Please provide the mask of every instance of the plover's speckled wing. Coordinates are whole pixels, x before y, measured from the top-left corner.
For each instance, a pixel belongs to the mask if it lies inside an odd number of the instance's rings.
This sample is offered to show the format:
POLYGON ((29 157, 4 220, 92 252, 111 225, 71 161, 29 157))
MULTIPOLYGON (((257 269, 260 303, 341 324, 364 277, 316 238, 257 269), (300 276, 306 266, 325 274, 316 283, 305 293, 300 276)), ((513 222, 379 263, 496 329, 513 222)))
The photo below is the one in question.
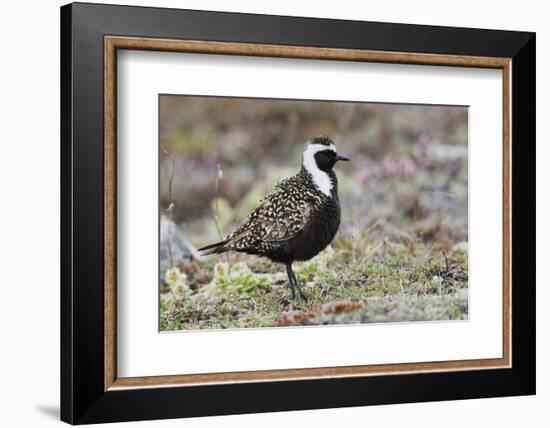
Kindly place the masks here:
POLYGON ((271 249, 279 243, 291 239, 303 229, 317 209, 321 207, 324 201, 323 197, 319 192, 311 191, 311 187, 302 176, 298 175, 287 179, 275 186, 274 191, 264 198, 261 203, 227 239, 226 248, 240 250, 248 249, 261 251, 271 249))

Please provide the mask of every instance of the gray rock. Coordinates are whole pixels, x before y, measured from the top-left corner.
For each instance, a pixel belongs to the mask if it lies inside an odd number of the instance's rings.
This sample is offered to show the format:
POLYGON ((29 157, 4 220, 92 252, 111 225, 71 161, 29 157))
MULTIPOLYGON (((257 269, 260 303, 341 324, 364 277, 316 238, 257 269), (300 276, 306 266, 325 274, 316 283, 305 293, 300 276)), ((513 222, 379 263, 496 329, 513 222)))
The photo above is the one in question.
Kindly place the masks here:
POLYGON ((166 215, 162 215, 160 221, 160 273, 159 271, 161 282, 163 282, 164 273, 172 266, 172 261, 170 255, 169 245, 170 245, 174 264, 178 265, 181 263, 185 263, 190 262, 198 258, 198 254, 196 248, 185 238, 183 233, 179 227, 171 220, 166 215))

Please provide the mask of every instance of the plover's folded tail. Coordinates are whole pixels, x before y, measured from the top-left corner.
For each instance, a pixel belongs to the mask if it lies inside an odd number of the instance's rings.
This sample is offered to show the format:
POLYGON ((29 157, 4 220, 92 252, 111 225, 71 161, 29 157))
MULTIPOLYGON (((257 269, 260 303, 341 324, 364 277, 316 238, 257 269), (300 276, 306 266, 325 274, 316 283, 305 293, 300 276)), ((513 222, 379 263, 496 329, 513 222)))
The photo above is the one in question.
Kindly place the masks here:
POLYGON ((198 250, 204 257, 205 255, 220 254, 229 251, 229 249, 225 247, 225 243, 226 245, 228 241, 226 238, 226 240, 211 244, 198 249, 198 250))

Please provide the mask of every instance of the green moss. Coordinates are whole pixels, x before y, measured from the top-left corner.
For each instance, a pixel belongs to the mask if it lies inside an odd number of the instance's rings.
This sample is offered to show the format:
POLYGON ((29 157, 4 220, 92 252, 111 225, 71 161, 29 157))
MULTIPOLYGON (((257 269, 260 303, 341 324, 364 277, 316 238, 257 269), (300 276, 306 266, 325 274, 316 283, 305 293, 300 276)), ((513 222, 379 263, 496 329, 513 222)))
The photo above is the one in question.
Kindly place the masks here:
POLYGON ((261 292, 269 291, 271 278, 270 274, 253 273, 246 263, 242 262, 238 262, 234 264, 230 264, 225 262, 219 262, 214 267, 214 277, 212 283, 202 291, 216 296, 253 296, 261 292))

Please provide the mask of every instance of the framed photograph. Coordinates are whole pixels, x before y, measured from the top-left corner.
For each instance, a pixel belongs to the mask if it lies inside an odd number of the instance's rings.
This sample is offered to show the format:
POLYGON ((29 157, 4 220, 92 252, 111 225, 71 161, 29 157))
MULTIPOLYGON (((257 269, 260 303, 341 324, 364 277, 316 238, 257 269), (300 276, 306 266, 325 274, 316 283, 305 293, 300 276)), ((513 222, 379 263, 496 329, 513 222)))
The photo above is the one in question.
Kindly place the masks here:
POLYGON ((61 7, 61 190, 62 194, 61 373, 61 419, 75 424, 535 394, 535 37, 533 33, 75 3, 61 7))

